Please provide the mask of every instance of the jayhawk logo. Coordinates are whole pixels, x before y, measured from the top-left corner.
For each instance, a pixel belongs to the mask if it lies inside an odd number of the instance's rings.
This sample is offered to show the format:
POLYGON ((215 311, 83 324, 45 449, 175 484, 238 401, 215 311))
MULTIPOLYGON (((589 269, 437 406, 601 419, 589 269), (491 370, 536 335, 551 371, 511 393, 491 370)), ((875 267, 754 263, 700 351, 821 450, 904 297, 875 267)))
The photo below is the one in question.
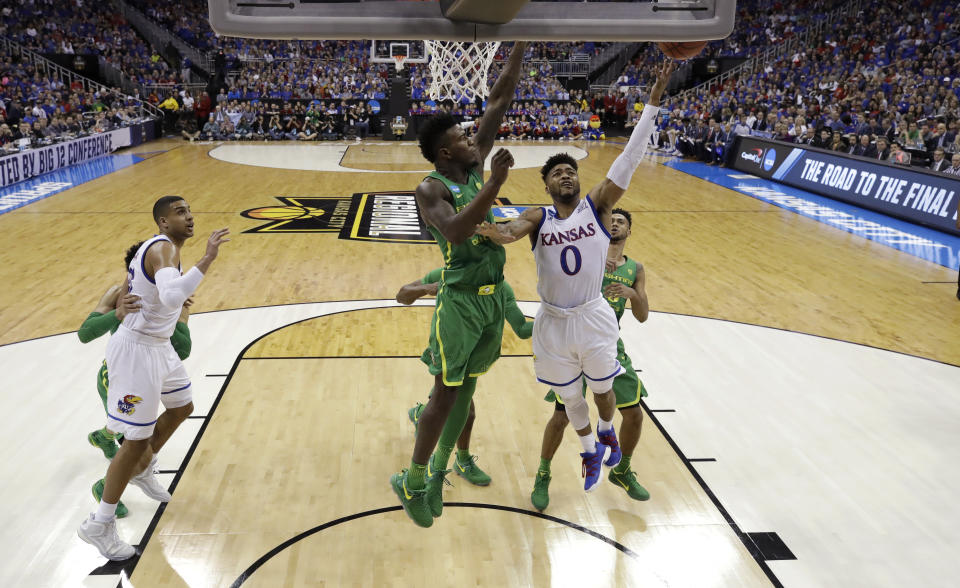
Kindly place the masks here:
POLYGON ((118 401, 118 411, 123 414, 132 415, 135 411, 135 405, 141 403, 143 399, 138 396, 128 394, 118 401))

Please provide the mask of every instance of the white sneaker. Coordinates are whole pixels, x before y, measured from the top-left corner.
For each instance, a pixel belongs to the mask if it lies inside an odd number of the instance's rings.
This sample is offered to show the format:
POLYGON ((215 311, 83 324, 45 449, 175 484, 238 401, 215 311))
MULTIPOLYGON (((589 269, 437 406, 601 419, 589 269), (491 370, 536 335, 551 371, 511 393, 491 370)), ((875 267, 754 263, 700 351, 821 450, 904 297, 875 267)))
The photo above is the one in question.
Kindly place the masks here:
POLYGON ((115 519, 108 523, 95 521, 92 512, 89 517, 83 521, 77 532, 78 536, 84 541, 96 547, 102 556, 114 561, 126 560, 137 554, 134 547, 120 539, 117 532, 115 519))
POLYGON ((156 471, 157 457, 155 453, 150 463, 143 472, 131 478, 129 484, 138 487, 149 497, 160 502, 169 502, 173 496, 162 486, 155 476, 156 471))

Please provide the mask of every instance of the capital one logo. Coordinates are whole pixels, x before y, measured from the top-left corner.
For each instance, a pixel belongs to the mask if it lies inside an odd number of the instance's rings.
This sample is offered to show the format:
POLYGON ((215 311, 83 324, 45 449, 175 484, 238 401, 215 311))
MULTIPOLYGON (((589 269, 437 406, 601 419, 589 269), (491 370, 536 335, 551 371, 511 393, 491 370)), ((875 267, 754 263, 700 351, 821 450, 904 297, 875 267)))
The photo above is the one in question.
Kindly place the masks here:
POLYGON ((747 160, 752 162, 760 166, 763 159, 763 149, 759 148, 754 148, 749 151, 745 152, 741 152, 741 159, 747 160))

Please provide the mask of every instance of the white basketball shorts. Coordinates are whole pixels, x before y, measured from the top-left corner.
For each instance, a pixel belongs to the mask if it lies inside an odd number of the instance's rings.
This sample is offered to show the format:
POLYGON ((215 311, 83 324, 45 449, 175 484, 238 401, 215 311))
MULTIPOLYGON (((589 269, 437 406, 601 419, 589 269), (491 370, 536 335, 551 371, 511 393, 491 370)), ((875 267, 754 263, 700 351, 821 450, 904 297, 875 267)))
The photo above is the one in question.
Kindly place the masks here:
POLYGON ((126 439, 136 440, 149 438, 152 434, 158 417, 160 403, 166 408, 176 408, 192 403, 192 388, 188 374, 169 340, 140 334, 121 325, 109 340, 106 351, 109 384, 107 405, 108 411, 107 428, 113 431, 122 433, 126 439))
POLYGON ((611 389, 613 379, 625 371, 617 360, 617 343, 619 336, 619 326, 614 311, 601 296, 594 300, 573 308, 559 308, 542 302, 535 318, 532 339, 535 371, 538 381, 554 387, 566 386, 585 376, 592 391, 602 393, 611 389))

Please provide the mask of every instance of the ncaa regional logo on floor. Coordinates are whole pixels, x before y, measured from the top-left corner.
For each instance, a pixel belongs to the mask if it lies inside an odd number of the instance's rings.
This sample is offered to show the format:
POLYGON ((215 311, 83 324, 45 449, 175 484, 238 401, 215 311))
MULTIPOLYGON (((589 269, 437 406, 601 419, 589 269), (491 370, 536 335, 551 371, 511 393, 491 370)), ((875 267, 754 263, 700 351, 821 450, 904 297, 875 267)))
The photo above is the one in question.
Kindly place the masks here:
POLYGON ((404 243, 435 243, 421 218, 413 191, 396 191, 394 192, 380 192, 354 194, 347 221, 338 238, 352 240, 404 243))
POLYGON ((351 198, 298 198, 276 197, 284 206, 269 206, 246 210, 240 213, 244 217, 257 220, 269 220, 273 222, 244 231, 246 233, 301 233, 322 232, 329 233, 340 232, 344 226, 351 206, 351 198))

